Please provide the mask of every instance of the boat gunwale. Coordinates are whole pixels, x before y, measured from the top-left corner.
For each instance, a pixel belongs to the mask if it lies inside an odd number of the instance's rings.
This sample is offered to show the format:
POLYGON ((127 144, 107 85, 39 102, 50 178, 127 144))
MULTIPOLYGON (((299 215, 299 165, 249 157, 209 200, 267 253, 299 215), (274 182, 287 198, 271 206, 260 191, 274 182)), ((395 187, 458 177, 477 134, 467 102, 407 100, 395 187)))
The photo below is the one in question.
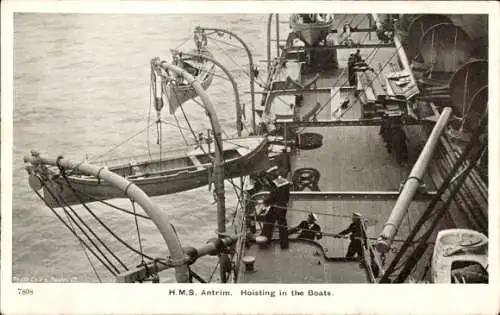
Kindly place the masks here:
MULTIPOLYGON (((169 178, 174 178, 182 174, 190 176, 197 176, 202 172, 207 172, 211 165, 211 163, 201 163, 203 164, 179 168, 171 169, 162 172, 171 172, 176 171, 175 173, 167 175, 148 176, 147 173, 134 177, 134 175, 124 176, 126 178, 130 180, 135 184, 152 184, 159 181, 163 181, 169 178)), ((228 159, 223 163, 223 166, 230 166, 227 164, 236 164, 238 161, 243 159, 248 160, 258 156, 263 147, 267 146, 268 144, 266 137, 252 136, 252 140, 256 140, 260 138, 261 140, 251 151, 246 154, 239 157, 228 159)), ((71 182, 77 184, 91 186, 101 186, 108 183, 102 183, 97 177, 82 177, 73 175, 67 177, 71 182)), ((116 168, 109 168, 110 171, 116 172, 116 168)), ((132 166, 128 165, 122 168, 128 168, 132 166)))

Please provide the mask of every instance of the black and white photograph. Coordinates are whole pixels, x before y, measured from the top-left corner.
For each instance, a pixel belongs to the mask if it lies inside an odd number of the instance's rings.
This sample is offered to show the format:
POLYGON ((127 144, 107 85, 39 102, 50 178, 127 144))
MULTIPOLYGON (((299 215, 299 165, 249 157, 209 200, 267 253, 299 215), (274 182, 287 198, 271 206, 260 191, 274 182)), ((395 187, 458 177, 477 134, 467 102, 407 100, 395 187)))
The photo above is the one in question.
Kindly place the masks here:
POLYGON ((189 296, 218 299, 283 303, 278 299, 307 298, 326 305, 333 304, 338 290, 329 285, 369 284, 395 290, 393 284, 432 288, 436 284, 480 290, 498 282, 491 266, 491 244, 497 260, 498 240, 491 240, 489 183, 493 183, 489 145, 489 95, 498 82, 491 82, 491 46, 492 14, 451 11, 380 13, 386 6, 360 13, 342 13, 342 7, 326 5, 306 11, 245 13, 153 12, 12 12, 12 63, 11 152, 4 150, 4 99, 2 95, 2 186, 5 181, 5 156, 11 154, 11 210, 5 207, 2 187, 2 225, 11 218, 11 259, 7 270, 2 256, 2 282, 8 281, 17 296, 37 295, 36 285, 113 284, 122 289, 154 285, 167 299, 180 298, 189 305, 189 296))

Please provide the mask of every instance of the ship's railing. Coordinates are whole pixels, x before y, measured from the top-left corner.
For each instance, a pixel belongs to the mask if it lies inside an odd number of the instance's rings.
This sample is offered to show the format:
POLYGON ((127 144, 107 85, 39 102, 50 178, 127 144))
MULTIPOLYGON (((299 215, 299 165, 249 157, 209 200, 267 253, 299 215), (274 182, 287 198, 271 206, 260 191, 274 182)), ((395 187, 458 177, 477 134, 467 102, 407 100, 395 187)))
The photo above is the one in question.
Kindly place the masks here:
MULTIPOLYGON (((233 220, 231 223, 231 227, 233 234, 237 237, 235 244, 231 253, 232 273, 229 278, 228 282, 238 283, 241 262, 244 255, 245 251, 244 247, 247 241, 248 227, 247 213, 249 201, 250 196, 247 191, 243 187, 238 189, 240 191, 238 203, 239 203, 234 214, 233 220)), ((248 176, 242 178, 242 183, 246 183, 250 180, 248 176)))

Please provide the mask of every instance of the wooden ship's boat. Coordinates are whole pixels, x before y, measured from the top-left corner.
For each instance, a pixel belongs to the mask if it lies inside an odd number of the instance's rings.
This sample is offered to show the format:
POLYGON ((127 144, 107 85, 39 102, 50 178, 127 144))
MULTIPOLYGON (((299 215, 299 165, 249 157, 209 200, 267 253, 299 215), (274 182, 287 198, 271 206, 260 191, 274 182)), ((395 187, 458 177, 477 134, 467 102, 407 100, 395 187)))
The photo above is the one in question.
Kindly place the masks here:
MULTIPOLYGON (((183 56, 182 53, 173 52, 174 54, 174 64, 184 69, 200 82, 205 91, 210 86, 214 78, 215 64, 204 58, 187 56, 183 56)), ((173 114, 177 108, 190 99, 194 98, 198 95, 192 86, 188 84, 182 77, 177 77, 176 80, 171 81, 167 86, 166 96, 168 101, 170 114, 173 114)), ((205 47, 201 47, 190 52, 192 54, 202 55, 213 59, 212 53, 205 47)))
POLYGON ((292 14, 290 18, 290 26, 298 37, 308 45, 312 46, 316 44, 320 41, 326 38, 326 37, 331 30, 333 30, 335 21, 333 14, 292 14))
MULTIPOLYGON (((94 163, 104 167, 108 170, 123 177, 136 185, 150 196, 155 196, 175 193, 188 190, 209 184, 213 172, 212 157, 214 153, 214 143, 210 146, 206 144, 165 152, 150 159, 148 155, 131 157, 126 160, 111 160, 94 163)), ((53 181, 44 189, 44 194, 48 203, 54 206, 79 203, 86 201, 102 200, 125 197, 122 191, 101 180, 94 176, 87 176, 77 172, 67 175, 69 185, 63 177, 53 181), (58 192, 58 197, 54 199, 53 190, 58 192)), ((254 136, 250 137, 229 139, 223 140, 224 150, 223 156, 225 161, 224 166, 226 178, 233 178, 246 175, 257 170, 267 169, 268 148, 267 141, 264 137, 254 136)))
POLYGON ((450 229, 440 231, 436 238, 432 260, 432 283, 488 283, 488 238, 483 234, 476 231, 465 229, 450 229))

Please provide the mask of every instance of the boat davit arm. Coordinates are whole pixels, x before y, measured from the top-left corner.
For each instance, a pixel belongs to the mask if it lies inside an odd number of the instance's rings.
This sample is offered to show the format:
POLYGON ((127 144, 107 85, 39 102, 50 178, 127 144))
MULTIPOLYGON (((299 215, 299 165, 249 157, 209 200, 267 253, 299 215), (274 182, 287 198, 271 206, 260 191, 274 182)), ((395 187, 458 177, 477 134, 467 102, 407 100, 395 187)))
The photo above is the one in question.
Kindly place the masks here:
POLYGON ((236 81, 229 70, 222 64, 213 58, 208 56, 199 54, 195 54, 183 52, 182 54, 185 56, 189 56, 193 57, 202 58, 207 60, 213 63, 219 67, 228 77, 232 85, 235 96, 236 108, 236 127, 238 136, 241 136, 242 130, 243 129, 242 118, 243 113, 240 101, 238 88, 236 81))
MULTIPOLYGON (((224 173, 223 164, 224 160, 223 155, 222 129, 215 109, 210 99, 201 84, 191 75, 182 69, 156 57, 152 59, 151 64, 156 67, 160 67, 166 71, 171 71, 183 76, 184 79, 195 89, 201 100, 205 108, 205 112, 209 118, 213 131, 215 143, 214 175, 215 179, 215 193, 217 204, 217 221, 218 233, 222 234, 226 232, 226 217, 225 204, 224 173)), ((221 282, 226 282, 226 272, 229 271, 222 267, 225 265, 221 262, 227 260, 227 254, 223 253, 219 254, 221 282)))
MULTIPOLYGON (((110 171, 104 167, 100 167, 84 162, 74 162, 60 157, 51 159, 42 157, 36 151, 32 151, 32 155, 24 158, 24 162, 36 165, 48 165, 71 169, 75 169, 83 173, 96 177, 109 183, 124 192, 126 196, 138 203, 149 216, 160 232, 166 243, 170 254, 173 260, 178 261, 183 261, 186 256, 178 238, 169 221, 165 211, 160 208, 157 204, 153 203, 149 197, 139 187, 117 174, 110 171)), ((189 281, 189 271, 186 264, 181 264, 175 267, 176 278, 177 282, 184 283, 189 281)))
POLYGON ((239 36, 232 32, 224 29, 217 28, 201 27, 196 28, 203 31, 213 31, 217 33, 225 33, 239 41, 245 50, 246 51, 249 63, 249 67, 250 87, 251 98, 252 120, 252 129, 255 133, 256 129, 255 110, 255 71, 256 69, 254 65, 253 56, 248 46, 239 36))

